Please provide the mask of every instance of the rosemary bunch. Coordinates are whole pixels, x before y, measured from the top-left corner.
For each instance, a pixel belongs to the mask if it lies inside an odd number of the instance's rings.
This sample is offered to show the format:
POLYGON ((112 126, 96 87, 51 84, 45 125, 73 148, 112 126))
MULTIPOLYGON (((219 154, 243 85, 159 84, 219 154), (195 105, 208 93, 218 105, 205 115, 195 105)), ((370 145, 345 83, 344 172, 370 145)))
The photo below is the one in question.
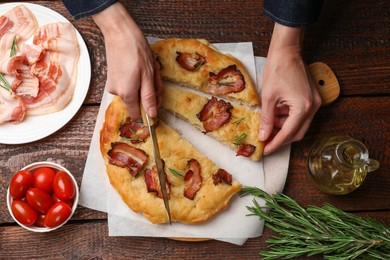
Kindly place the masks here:
POLYGON ((390 259, 390 229, 383 224, 371 218, 364 218, 347 213, 333 206, 326 204, 322 207, 309 206, 305 208, 301 207, 297 202, 285 195, 281 194, 277 194, 272 196, 260 189, 252 187, 244 187, 241 192, 241 196, 252 195, 264 199, 265 203, 264 207, 260 206, 256 200, 253 200, 254 206, 247 207, 251 214, 259 217, 265 221, 265 225, 269 228, 280 234, 280 236, 274 236, 267 240, 269 246, 269 250, 260 252, 264 259, 275 259, 282 258, 287 259, 305 255, 310 256, 321 254, 327 259, 390 259))

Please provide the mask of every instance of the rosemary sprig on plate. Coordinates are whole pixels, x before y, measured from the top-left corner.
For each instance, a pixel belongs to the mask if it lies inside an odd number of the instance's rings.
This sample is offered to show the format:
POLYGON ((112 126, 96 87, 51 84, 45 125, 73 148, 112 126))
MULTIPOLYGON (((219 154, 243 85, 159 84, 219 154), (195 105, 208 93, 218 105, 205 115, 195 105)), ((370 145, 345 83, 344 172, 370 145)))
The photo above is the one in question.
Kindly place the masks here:
POLYGON ((10 52, 10 57, 12 57, 16 55, 17 49, 17 39, 16 34, 13 39, 13 40, 10 52))
POLYGON ((280 236, 274 236, 267 240, 270 250, 259 252, 263 259, 287 259, 305 255, 310 256, 321 254, 327 259, 390 259, 390 229, 383 224, 371 218, 363 218, 343 211, 333 206, 326 204, 322 207, 309 206, 305 208, 301 207, 297 202, 285 195, 281 194, 277 194, 272 196, 260 189, 252 187, 244 187, 241 192, 241 196, 251 195, 265 199, 265 206, 260 206, 256 200, 253 200, 254 206, 247 207, 251 214, 259 217, 265 221, 265 225, 269 228, 280 234, 280 236))
POLYGON ((12 87, 11 86, 5 77, 0 73, 0 87, 1 87, 12 93, 13 93, 12 87))

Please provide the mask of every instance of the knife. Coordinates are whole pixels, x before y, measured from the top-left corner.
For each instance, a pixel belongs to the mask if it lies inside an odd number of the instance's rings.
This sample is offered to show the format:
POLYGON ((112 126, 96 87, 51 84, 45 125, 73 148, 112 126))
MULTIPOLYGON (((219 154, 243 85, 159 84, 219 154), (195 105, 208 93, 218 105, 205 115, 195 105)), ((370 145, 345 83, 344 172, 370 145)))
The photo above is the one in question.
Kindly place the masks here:
POLYGON ((171 217, 169 204, 167 191, 166 188, 166 181, 163 167, 163 163, 161 158, 157 139, 156 130, 158 119, 156 118, 152 118, 147 115, 142 107, 142 103, 141 106, 141 111, 143 122, 147 124, 151 138, 154 157, 157 170, 160 187, 162 194, 164 204, 168 218, 169 223, 171 226, 171 217))

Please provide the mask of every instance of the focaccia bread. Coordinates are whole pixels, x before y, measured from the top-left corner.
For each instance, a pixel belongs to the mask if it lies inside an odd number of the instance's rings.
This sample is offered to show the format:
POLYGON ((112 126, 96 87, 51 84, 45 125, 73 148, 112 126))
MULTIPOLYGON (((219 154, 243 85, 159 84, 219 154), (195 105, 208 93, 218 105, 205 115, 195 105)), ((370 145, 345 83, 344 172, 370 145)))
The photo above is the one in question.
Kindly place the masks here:
POLYGON ((239 60, 232 56, 223 54, 212 48, 208 42, 204 40, 172 38, 159 41, 151 45, 151 50, 155 53, 156 58, 160 65, 160 74, 162 78, 187 87, 193 88, 206 93, 230 99, 249 106, 254 106, 259 105, 259 98, 254 84, 246 68, 239 60))
MULTIPOLYGON (((120 97, 115 97, 107 109, 105 115, 105 121, 100 133, 100 149, 105 162, 107 172, 111 184, 120 195, 125 203, 135 212, 140 212, 153 223, 164 223, 168 221, 160 191, 157 176, 155 170, 151 141, 146 127, 135 121, 131 121, 120 97)), ((240 190, 241 186, 237 181, 233 180, 231 175, 219 168, 211 161, 198 151, 187 141, 181 138, 179 134, 160 120, 156 129, 160 151, 164 164, 172 221, 194 224, 208 219, 226 207, 231 197, 240 190)))
POLYGON ((162 106, 176 115, 184 119, 203 132, 206 133, 227 145, 232 149, 237 152, 237 155, 248 157, 253 160, 258 161, 262 156, 264 146, 264 142, 258 141, 258 132, 260 121, 260 113, 237 105, 233 105, 227 102, 214 97, 210 99, 204 96, 201 96, 191 91, 176 87, 165 83, 162 95, 163 101, 162 106))

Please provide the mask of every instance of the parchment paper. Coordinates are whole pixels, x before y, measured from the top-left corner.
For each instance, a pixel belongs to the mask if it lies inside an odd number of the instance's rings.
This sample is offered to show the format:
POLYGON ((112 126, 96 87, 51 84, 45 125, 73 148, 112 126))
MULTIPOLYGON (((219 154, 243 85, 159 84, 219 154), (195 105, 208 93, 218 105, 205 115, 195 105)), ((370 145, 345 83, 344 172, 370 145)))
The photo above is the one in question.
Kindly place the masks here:
MULTIPOLYGON (((104 120, 104 112, 113 97, 105 91, 102 101, 93 135, 80 190, 80 197, 79 204, 90 208, 108 213, 109 236, 144 236, 167 237, 211 238, 240 245, 244 243, 247 238, 261 236, 264 224, 256 217, 245 216, 249 213, 245 206, 254 205, 250 196, 242 198, 236 196, 232 198, 227 209, 205 222, 197 225, 187 225, 179 223, 157 225, 151 223, 140 214, 135 213, 127 207, 118 194, 109 183, 104 164, 99 148, 99 132, 104 120)), ((179 130, 183 137, 191 142, 194 146, 222 168, 233 174, 234 178, 245 186, 255 186, 272 193, 282 191, 286 177, 289 158, 290 145, 271 156, 264 157, 263 161, 254 162, 246 158, 235 156, 235 152, 211 138, 201 133, 193 127, 165 111, 160 112, 162 119, 172 127, 179 130), (266 174, 264 174, 263 166, 266 170, 266 174)), ((264 58, 257 57, 254 60, 252 43, 233 43, 231 44, 218 44, 214 45, 222 52, 229 53, 241 60, 248 70, 251 76, 256 81, 261 82, 262 69, 265 62, 264 58)))

